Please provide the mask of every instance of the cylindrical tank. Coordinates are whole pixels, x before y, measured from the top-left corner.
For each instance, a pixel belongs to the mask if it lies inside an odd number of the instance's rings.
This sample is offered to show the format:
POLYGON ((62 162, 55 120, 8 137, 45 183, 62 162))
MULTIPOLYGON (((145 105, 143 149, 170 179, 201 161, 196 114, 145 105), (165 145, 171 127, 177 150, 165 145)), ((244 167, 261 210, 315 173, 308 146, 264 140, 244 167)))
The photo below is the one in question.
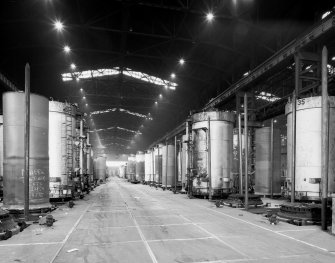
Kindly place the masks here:
MULTIPOLYGON (((18 92, 7 92, 3 94, 4 134, 4 206, 10 209, 23 209, 24 203, 24 176, 22 172, 24 169, 24 138, 25 116, 25 94, 18 92)), ((29 197, 30 209, 35 209, 49 207, 49 166, 48 141, 49 103, 46 98, 35 94, 31 94, 30 99, 30 160, 29 197)))
MULTIPOLYGON (((233 161, 232 170, 233 182, 233 186, 235 189, 239 189, 240 185, 239 176, 240 173, 239 168, 239 143, 238 132, 238 128, 234 129, 233 130, 233 161)), ((245 157, 244 159, 245 153, 245 145, 244 128, 242 128, 241 130, 241 134, 242 154, 242 174, 243 186, 245 185, 244 182, 244 177, 245 157)), ((252 139, 250 133, 248 133, 248 149, 249 157, 253 150, 251 144, 252 146, 252 139)), ((252 180, 254 176, 250 175, 248 180, 252 180)))
POLYGON ((274 195, 281 195, 281 177, 280 173, 281 157, 281 146, 280 129, 273 129, 273 166, 271 160, 271 128, 267 127, 263 127, 256 130, 255 135, 255 142, 256 146, 255 153, 255 194, 266 195, 271 195, 271 183, 272 185, 272 191, 274 195), (271 181, 271 170, 273 167, 273 173, 272 184, 271 181))
POLYGON ((119 169, 120 169, 119 174, 120 174, 120 178, 125 178, 126 168, 126 166, 125 165, 121 165, 119 169))
POLYGON ((106 178, 106 157, 100 156, 96 158, 96 169, 97 177, 100 182, 105 182, 106 178))
POLYGON ((175 146, 170 144, 163 146, 162 151, 162 187, 165 187, 170 188, 175 186, 175 146))
POLYGON ((127 170, 126 169, 127 175, 127 179, 132 182, 136 181, 135 180, 136 168, 136 156, 134 154, 130 154, 128 157, 127 170))
POLYGON ((4 196, 3 195, 3 117, 4 116, 0 115, 0 197, 4 196))
POLYGON ((150 181, 150 177, 152 173, 152 155, 151 151, 146 151, 145 156, 145 166, 144 164, 145 172, 145 177, 144 181, 147 183, 151 182, 150 181))
POLYGON ((96 161, 97 163, 97 158, 94 158, 93 161, 93 180, 96 182, 99 180, 97 172, 97 168, 96 165, 97 167, 96 161))
POLYGON ((68 103, 64 103, 56 101, 49 101, 49 160, 50 182, 49 184, 50 188, 50 198, 57 198, 71 196, 72 194, 72 181, 69 179, 74 171, 73 161, 74 161, 73 155, 74 153, 73 138, 75 134, 75 127, 76 121, 75 117, 76 111, 76 107, 68 103))
MULTIPOLYGON (((321 106, 321 97, 310 97, 297 100, 296 125, 296 152, 295 161, 296 165, 295 170, 295 199, 300 200, 308 199, 309 200, 319 200, 321 193, 321 106)), ((328 182, 328 194, 335 192, 335 134, 335 97, 329 97, 330 110, 329 115, 329 159, 328 182)), ((292 145, 292 103, 288 103, 286 106, 285 111, 287 118, 287 170, 288 180, 291 181, 291 163, 293 150, 292 145)))
POLYGON ((211 111, 213 112, 203 112, 197 113, 192 116, 193 160, 194 175, 193 182, 193 186, 192 190, 194 195, 208 195, 209 181, 211 181, 212 196, 216 196, 229 191, 231 187, 232 173, 232 161, 233 139, 233 132, 234 114, 230 112, 211 111), (210 149, 210 160, 208 157, 208 149, 210 149), (209 179, 208 168, 210 165, 210 177, 209 179))
POLYGON ((138 151, 136 155, 136 175, 135 180, 139 182, 143 182, 144 181, 145 171, 145 156, 144 152, 140 151, 138 151))
POLYGON ((187 170, 187 157, 186 159, 187 151, 187 145, 186 141, 188 140, 187 135, 183 135, 182 137, 181 150, 180 148, 178 159, 180 175, 178 175, 179 177, 178 181, 182 182, 181 183, 182 188, 182 192, 185 191, 185 188, 187 184, 186 180, 187 170))
POLYGON ((155 180, 154 180, 156 185, 161 185, 162 183, 162 150, 163 146, 164 145, 160 144, 155 147, 154 154, 155 162, 154 160, 155 172, 155 180))

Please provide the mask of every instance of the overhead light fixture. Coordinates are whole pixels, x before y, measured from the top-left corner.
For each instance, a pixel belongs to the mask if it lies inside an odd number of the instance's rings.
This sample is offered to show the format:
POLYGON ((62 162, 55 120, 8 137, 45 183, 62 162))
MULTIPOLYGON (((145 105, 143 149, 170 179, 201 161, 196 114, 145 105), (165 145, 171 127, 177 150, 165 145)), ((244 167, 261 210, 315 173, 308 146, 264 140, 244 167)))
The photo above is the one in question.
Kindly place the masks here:
POLYGON ((65 45, 63 49, 65 53, 68 53, 66 54, 70 53, 71 49, 68 45, 65 45))
POLYGON ((161 95, 163 94, 159 94, 159 97, 161 100, 163 96, 161 95))
POLYGON ((71 63, 70 67, 72 70, 76 69, 76 65, 73 63, 71 63))
POLYGON ((157 103, 159 102, 155 101, 155 105, 159 104, 157 103))
POLYGON ((206 19, 209 23, 210 22, 214 19, 214 14, 212 12, 209 12, 208 14, 207 12, 206 19))
POLYGON ((171 73, 171 75, 170 75, 173 80, 176 76, 175 73, 171 73))
POLYGON ((83 92, 83 90, 84 89, 80 88, 80 91, 83 92))
POLYGON ((87 107, 88 105, 86 102, 85 106, 87 107))
POLYGON ((64 27, 63 23, 58 20, 56 20, 54 24, 55 29, 60 32, 64 29, 64 27))
POLYGON ((85 100, 86 98, 84 95, 83 99, 85 100))
POLYGON ((321 19, 323 19, 327 17, 327 16, 331 14, 331 12, 329 11, 325 11, 327 12, 323 13, 321 19))
POLYGON ((186 62, 185 61, 182 57, 179 61, 179 64, 182 65, 186 62))

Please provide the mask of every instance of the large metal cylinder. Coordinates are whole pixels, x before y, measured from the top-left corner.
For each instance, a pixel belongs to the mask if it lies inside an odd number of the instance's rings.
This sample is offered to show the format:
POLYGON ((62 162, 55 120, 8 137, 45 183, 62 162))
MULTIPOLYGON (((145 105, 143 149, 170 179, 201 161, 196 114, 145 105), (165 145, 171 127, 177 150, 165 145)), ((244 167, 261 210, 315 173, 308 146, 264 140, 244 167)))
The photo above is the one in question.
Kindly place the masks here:
POLYGON ((182 138, 182 148, 180 152, 180 157, 179 157, 181 176, 180 180, 182 185, 182 191, 184 191, 187 184, 187 177, 186 179, 187 173, 187 142, 188 138, 187 135, 183 135, 182 138))
POLYGON ((125 178, 126 168, 126 166, 125 165, 121 165, 119 169, 119 172, 120 178, 125 178))
MULTIPOLYGON (((4 132, 4 206, 10 209, 16 209, 21 210, 24 206, 24 138, 25 116, 25 94, 17 92, 5 92, 3 96, 4 132)), ((29 181, 29 203, 30 209, 35 209, 49 207, 49 166, 48 141, 49 103, 46 98, 35 94, 31 94, 30 99, 30 161, 29 172, 30 176, 29 181)))
POLYGON ((153 175, 152 159, 152 155, 151 151, 147 151, 145 154, 145 166, 144 164, 145 170, 145 182, 149 182, 151 181, 152 173, 153 175))
POLYGON ((170 188, 175 186, 175 146, 173 145, 168 144, 168 145, 163 146, 162 151, 162 187, 165 187, 170 188))
POLYGON ((0 115, 0 197, 4 196, 3 195, 3 143, 4 145, 3 136, 3 117, 4 116, 0 115))
POLYGON ((106 180, 106 157, 100 156, 96 158, 96 169, 97 177, 100 182, 105 182, 106 180))
POLYGON ((194 195, 209 195, 209 188, 213 189, 211 195, 214 196, 219 195, 230 190, 232 177, 232 161, 233 139, 233 132, 234 114, 230 112, 225 112, 214 111, 210 112, 203 112, 197 113, 192 116, 193 160, 194 175, 193 182, 193 188, 192 190, 194 195), (208 150, 210 153, 210 158, 208 158, 208 150), (210 181, 212 185, 208 185, 210 181))
MULTIPOLYGON (((308 199, 309 200, 319 200, 321 196, 321 109, 321 97, 310 97, 298 100, 297 101, 296 124, 296 152, 295 161, 296 165, 295 170, 295 199, 300 200, 308 199)), ((329 97, 330 110, 329 119, 329 159, 328 182, 328 194, 335 192, 335 112, 335 97, 329 97)), ((292 177, 291 172, 291 161, 293 152, 292 137, 292 103, 288 103, 286 106, 285 111, 287 118, 287 171, 288 181, 290 181, 292 177)))
POLYGON ((267 127, 262 127, 264 128, 257 129, 255 135, 255 142, 256 146, 255 155, 255 194, 266 195, 270 195, 272 190, 272 195, 281 195, 281 176, 280 172, 281 162, 281 146, 280 129, 273 129, 273 165, 271 162, 271 128, 267 127))
POLYGON ((136 175, 135 180, 139 182, 143 182, 144 181, 145 171, 145 156, 144 152, 140 151, 138 151, 136 155, 136 175))
POLYGON ((96 181, 99 179, 98 177, 96 164, 97 160, 95 157, 93 160, 93 180, 96 181))
POLYGON ((162 184, 162 150, 163 146, 164 145, 160 144, 156 146, 154 151, 154 155, 155 161, 154 159, 154 164, 155 172, 154 170, 155 176, 154 182, 158 185, 162 184))
POLYGON ((71 196, 72 194, 72 187, 73 183, 70 179, 71 175, 74 171, 74 148, 73 139, 75 135, 75 129, 76 121, 75 117, 76 111, 76 106, 66 103, 55 101, 49 101, 49 152, 50 190, 50 198, 57 198, 71 196))
POLYGON ((135 180, 136 168, 136 156, 134 154, 130 154, 128 157, 127 168, 126 172, 127 174, 127 179, 132 182, 136 181, 135 180))

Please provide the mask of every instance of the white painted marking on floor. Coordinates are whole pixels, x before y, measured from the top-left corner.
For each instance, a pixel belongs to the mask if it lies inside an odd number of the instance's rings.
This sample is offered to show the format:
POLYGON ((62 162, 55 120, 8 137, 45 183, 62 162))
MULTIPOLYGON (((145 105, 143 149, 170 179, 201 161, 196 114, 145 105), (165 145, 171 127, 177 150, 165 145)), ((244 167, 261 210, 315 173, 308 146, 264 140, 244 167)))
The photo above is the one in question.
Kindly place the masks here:
MULTIPOLYGON (((146 239, 145 238, 145 237, 137 222, 137 221, 133 215, 130 209, 128 209, 129 213, 132 218, 135 225, 142 240, 152 261, 154 263, 158 263, 158 262, 146 239)), ((119 193, 121 197, 125 200, 122 193, 121 193, 119 184, 117 184, 117 186, 120 192, 119 193)))
POLYGON ((152 240, 148 240, 148 242, 159 242, 164 241, 162 242, 173 241, 188 241, 199 240, 203 240, 214 239, 214 237, 210 236, 206 237, 194 238, 186 238, 170 239, 162 239, 152 240))
POLYGON ((39 242, 33 243, 34 242, 30 243, 25 243, 9 244, 1 244, 0 247, 7 247, 20 246, 24 246, 41 245, 53 245, 62 244, 62 242, 39 242))
POLYGON ((57 251, 53 258, 51 259, 50 263, 53 263, 56 258, 64 246, 66 242, 75 229, 91 206, 93 204, 89 204, 91 205, 88 205, 86 209, 83 212, 74 225, 70 230, 64 239, 61 243, 62 244, 58 250, 57 251))
POLYGON ((299 232, 310 231, 314 231, 317 229, 291 229, 289 230, 285 230, 275 231, 276 233, 289 232, 299 232))
POLYGON ((238 221, 243 222, 245 223, 270 232, 287 238, 295 241, 321 250, 326 252, 330 252, 327 249, 320 247, 304 241, 298 239, 284 234, 267 228, 263 227, 249 221, 238 218, 216 210, 199 205, 197 205, 195 206, 201 207, 214 212, 224 215, 227 217, 234 219, 238 221))
POLYGON ((221 263, 238 262, 242 262, 257 261, 255 262, 262 260, 269 260, 269 262, 280 259, 299 258, 311 256, 307 254, 302 254, 300 255, 290 255, 275 257, 263 257, 257 258, 239 259, 230 259, 222 260, 206 261, 192 262, 195 263, 221 263))
POLYGON ((212 237, 218 241, 222 243, 239 254, 247 258, 249 257, 244 253, 237 249, 221 239, 219 237, 208 231, 202 227, 198 225, 191 220, 182 215, 178 215, 185 220, 190 222, 194 224, 193 225, 197 227, 207 234, 212 237))

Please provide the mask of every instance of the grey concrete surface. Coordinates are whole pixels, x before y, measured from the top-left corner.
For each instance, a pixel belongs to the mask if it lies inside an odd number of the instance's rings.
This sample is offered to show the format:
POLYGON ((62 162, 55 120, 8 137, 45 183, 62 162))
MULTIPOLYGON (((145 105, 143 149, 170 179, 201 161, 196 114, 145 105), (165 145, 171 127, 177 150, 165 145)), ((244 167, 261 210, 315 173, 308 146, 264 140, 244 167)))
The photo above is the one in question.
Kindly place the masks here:
POLYGON ((86 263, 119 262, 141 263, 154 262, 164 263, 177 262, 290 262, 335 262, 335 237, 320 230, 319 226, 296 226, 281 222, 277 225, 270 225, 268 221, 260 215, 252 214, 240 209, 224 207, 218 208, 208 200, 188 199, 186 195, 177 194, 143 185, 134 185, 117 178, 113 178, 109 183, 100 186, 83 200, 75 201, 76 205, 73 209, 62 207, 53 212, 53 216, 57 221, 52 228, 35 225, 31 226, 21 233, 6 241, 0 241, 0 262, 86 263))

